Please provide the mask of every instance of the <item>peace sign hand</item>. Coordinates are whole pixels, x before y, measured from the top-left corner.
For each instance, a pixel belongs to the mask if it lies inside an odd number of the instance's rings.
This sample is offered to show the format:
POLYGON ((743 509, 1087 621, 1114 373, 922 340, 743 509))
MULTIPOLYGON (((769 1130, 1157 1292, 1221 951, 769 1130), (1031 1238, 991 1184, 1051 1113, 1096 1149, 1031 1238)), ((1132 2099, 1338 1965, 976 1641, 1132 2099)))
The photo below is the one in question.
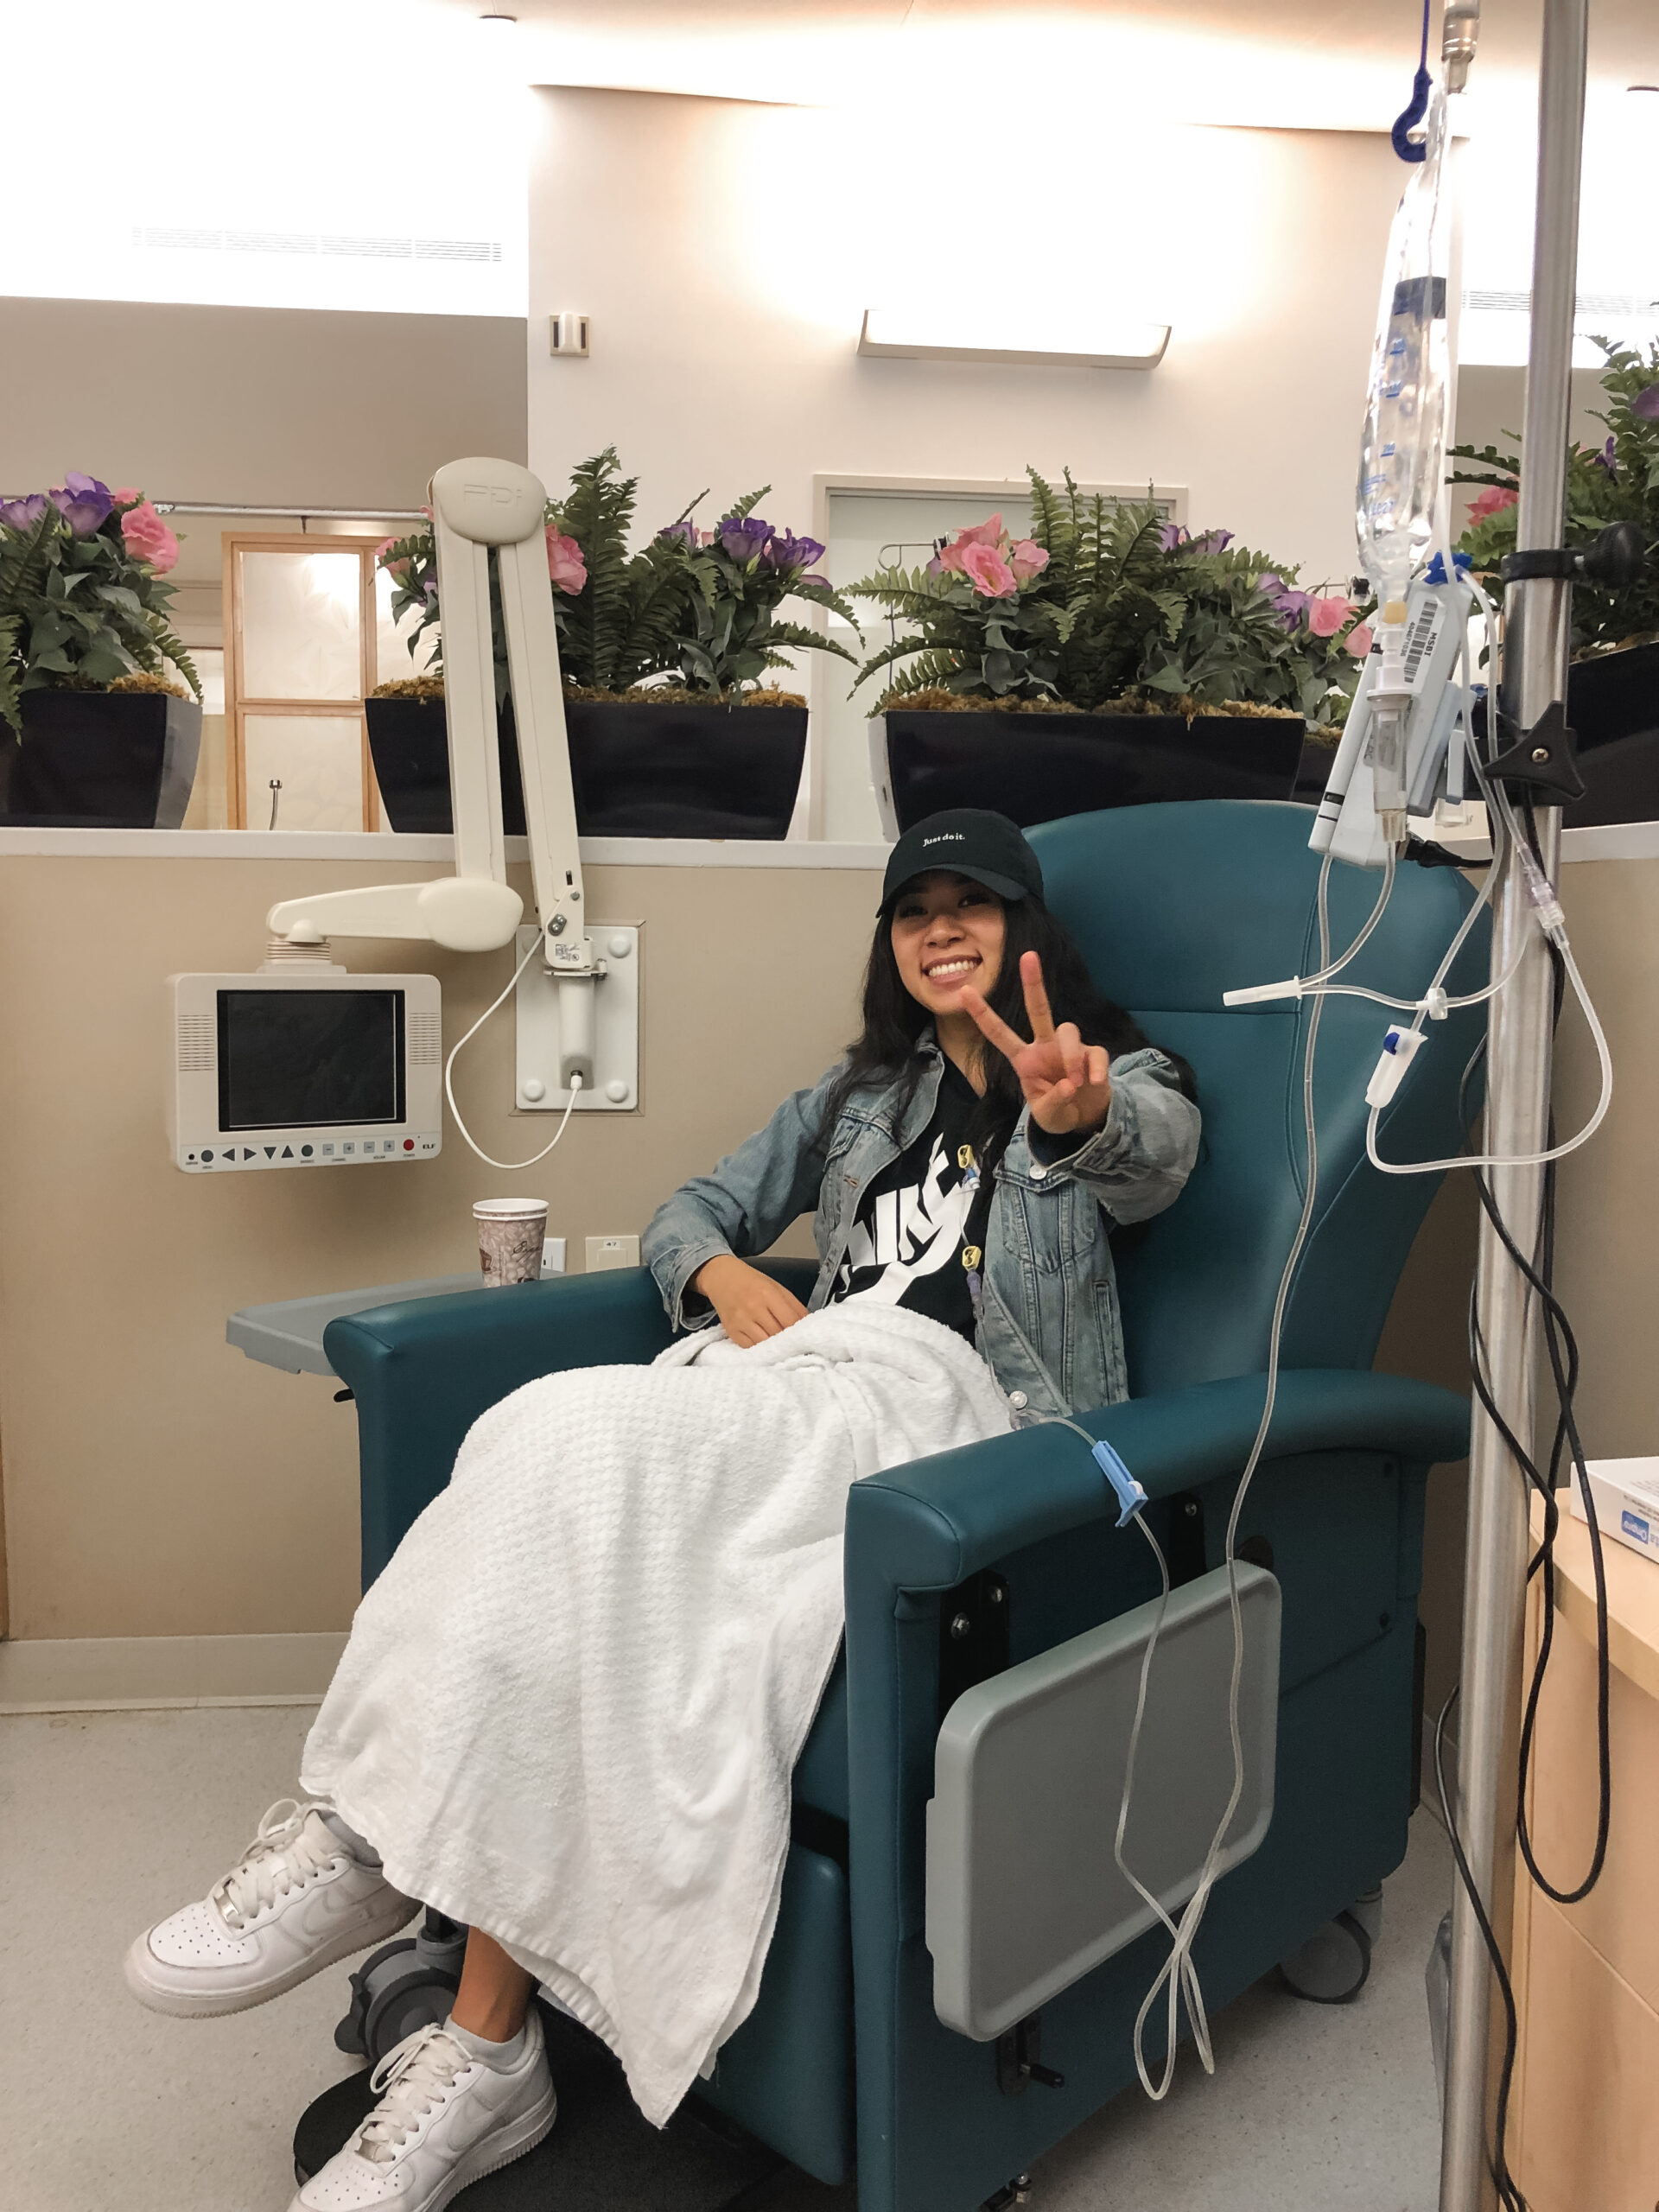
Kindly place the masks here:
POLYGON ((1027 950, 1020 959, 1020 976, 1033 1039, 1029 1044, 992 1011, 982 994, 969 985, 962 987, 959 1001, 988 1042, 1006 1057, 1018 1077, 1033 1122, 1052 1136, 1097 1128, 1105 1118, 1111 1097, 1109 1052, 1102 1046, 1084 1045, 1076 1024, 1054 1025, 1038 953, 1027 950))

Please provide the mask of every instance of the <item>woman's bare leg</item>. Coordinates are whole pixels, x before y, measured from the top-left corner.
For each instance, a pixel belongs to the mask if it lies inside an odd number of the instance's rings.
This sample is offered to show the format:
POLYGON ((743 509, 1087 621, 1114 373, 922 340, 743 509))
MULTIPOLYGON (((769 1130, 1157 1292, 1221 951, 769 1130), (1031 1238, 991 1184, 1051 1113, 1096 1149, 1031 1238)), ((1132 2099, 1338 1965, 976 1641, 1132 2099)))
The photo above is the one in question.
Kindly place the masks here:
POLYGON ((491 2042, 509 2042, 524 2024, 529 2002, 536 1984, 533 1977, 517 1964, 498 1943, 474 1927, 468 1934, 460 1986, 451 2013, 458 2025, 491 2042))

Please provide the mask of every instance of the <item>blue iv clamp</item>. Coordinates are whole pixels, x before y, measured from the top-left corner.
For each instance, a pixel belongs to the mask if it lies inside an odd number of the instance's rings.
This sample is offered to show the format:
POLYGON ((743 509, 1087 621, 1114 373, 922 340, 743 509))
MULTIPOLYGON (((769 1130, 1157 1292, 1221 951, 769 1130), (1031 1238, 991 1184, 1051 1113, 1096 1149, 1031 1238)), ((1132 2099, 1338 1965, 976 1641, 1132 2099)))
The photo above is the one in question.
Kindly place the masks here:
POLYGON ((1092 1445, 1090 1453, 1101 1468, 1122 1508, 1116 1525, 1121 1530, 1148 1502, 1147 1493, 1109 1442, 1102 1439, 1092 1445))

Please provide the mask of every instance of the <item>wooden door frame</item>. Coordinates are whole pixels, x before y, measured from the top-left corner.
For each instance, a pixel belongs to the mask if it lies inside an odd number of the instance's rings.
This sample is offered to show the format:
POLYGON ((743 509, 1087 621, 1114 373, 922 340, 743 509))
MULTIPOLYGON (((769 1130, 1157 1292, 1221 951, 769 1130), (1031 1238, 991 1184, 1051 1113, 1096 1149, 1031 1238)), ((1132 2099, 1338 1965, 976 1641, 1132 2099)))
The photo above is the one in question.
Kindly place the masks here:
POLYGON ((346 720, 354 710, 359 722, 364 830, 377 831, 380 825, 379 803, 363 704, 378 679, 377 616, 374 562, 365 559, 385 539, 367 535, 227 531, 221 533, 225 655, 227 827, 248 829, 244 719, 248 713, 346 720), (356 702, 251 698, 242 690, 242 594, 238 554, 251 550, 293 553, 356 552, 359 565, 359 699, 356 702))

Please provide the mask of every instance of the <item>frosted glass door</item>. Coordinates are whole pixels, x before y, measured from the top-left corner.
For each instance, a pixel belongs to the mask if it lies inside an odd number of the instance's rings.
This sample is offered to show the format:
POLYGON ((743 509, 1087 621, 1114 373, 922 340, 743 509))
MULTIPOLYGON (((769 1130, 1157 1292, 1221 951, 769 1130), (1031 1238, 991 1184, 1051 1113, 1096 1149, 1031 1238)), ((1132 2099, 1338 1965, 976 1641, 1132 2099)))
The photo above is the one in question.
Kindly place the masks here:
POLYGON ((361 563, 356 552, 297 553, 251 550, 241 553, 241 598, 244 696, 248 698, 355 702, 361 696, 361 563))
POLYGON ((227 632, 227 710, 233 721, 232 821, 251 830, 358 830, 378 826, 378 798, 369 763, 363 702, 380 674, 385 611, 376 593, 373 558, 377 538, 272 536, 226 538, 232 616, 227 632))

